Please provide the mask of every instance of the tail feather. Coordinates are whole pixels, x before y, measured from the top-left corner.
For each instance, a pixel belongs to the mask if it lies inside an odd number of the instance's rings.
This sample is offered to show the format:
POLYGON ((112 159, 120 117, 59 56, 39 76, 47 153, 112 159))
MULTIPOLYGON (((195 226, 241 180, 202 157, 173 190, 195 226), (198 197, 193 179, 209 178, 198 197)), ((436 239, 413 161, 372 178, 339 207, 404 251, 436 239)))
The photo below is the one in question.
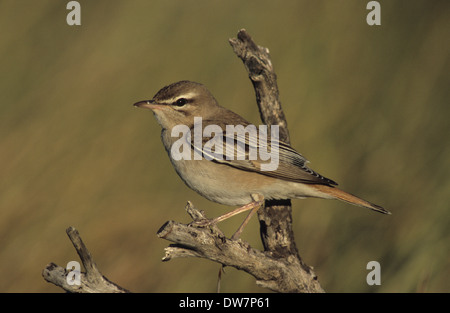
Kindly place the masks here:
POLYGON ((387 214, 391 215, 391 212, 378 205, 371 203, 358 197, 344 191, 338 188, 325 185, 313 185, 317 190, 324 193, 333 198, 358 206, 365 207, 380 213, 387 214))

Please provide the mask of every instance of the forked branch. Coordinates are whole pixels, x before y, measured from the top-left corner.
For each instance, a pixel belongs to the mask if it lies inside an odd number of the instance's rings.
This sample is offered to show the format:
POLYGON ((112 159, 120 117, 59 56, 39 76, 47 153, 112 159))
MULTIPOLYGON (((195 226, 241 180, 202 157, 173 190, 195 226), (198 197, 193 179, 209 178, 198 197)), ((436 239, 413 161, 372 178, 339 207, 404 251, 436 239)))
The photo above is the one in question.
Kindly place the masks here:
POLYGON ((77 279, 72 281, 68 275, 75 274, 70 270, 68 270, 53 263, 49 263, 44 269, 42 273, 45 280, 58 286, 68 292, 75 293, 125 293, 129 291, 108 280, 106 277, 101 274, 89 251, 82 240, 77 230, 70 226, 66 231, 86 271, 86 272, 74 273, 81 276, 77 279))
MULTIPOLYGON (((168 220, 160 229, 156 235, 161 238, 174 242, 165 251, 164 262, 175 258, 184 257, 198 257, 208 259, 226 266, 230 266, 248 273, 255 277, 257 285, 278 292, 323 292, 313 271, 303 271, 303 266, 295 255, 284 258, 275 257, 269 252, 265 252, 254 249, 247 243, 241 240, 233 240, 226 238, 217 226, 205 227, 198 227, 193 223, 187 225, 168 220)), ((185 208, 194 222, 207 218, 202 212, 194 208, 189 201, 185 208)))

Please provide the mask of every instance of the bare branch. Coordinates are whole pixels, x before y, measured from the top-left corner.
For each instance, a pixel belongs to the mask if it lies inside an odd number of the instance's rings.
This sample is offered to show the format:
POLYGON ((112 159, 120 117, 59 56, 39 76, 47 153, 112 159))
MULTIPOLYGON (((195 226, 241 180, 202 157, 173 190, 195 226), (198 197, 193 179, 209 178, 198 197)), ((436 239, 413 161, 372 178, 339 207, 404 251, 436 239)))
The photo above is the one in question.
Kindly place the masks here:
POLYGON ((45 280, 58 286, 71 293, 125 293, 129 291, 113 283, 101 274, 89 251, 82 240, 77 230, 73 227, 69 227, 66 232, 75 248, 86 271, 86 272, 80 274, 80 285, 68 283, 67 278, 70 271, 53 263, 48 264, 44 269, 42 273, 45 280))
POLYGON ((238 32, 237 37, 228 40, 237 56, 242 60, 252 82, 255 90, 256 98, 259 109, 262 122, 267 125, 280 125, 280 140, 289 143, 289 134, 287 126, 287 122, 283 112, 279 98, 279 94, 277 82, 277 77, 274 71, 268 48, 262 47, 257 45, 244 28, 238 32))
MULTIPOLYGON (((256 98, 259 109, 262 122, 267 125, 279 125, 280 133, 280 140, 289 143, 290 141, 286 118, 281 107, 277 82, 277 78, 273 68, 269 53, 269 49, 257 45, 244 28, 238 32, 237 38, 230 39, 229 41, 234 51, 244 64, 255 89, 256 98)), ((280 257, 296 256, 302 266, 303 270, 308 272, 311 270, 301 259, 295 244, 295 240, 292 228, 292 212, 290 200, 278 201, 266 201, 264 210, 258 210, 258 216, 261 226, 260 230, 263 243, 266 251, 270 251, 280 257)))
MULTIPOLYGON (((188 225, 181 224, 173 221, 167 221, 160 229, 156 235, 161 238, 174 242, 174 244, 165 249, 166 254, 163 259, 164 262, 179 257, 196 257, 205 258, 221 264, 225 266, 231 266, 244 271, 255 277, 258 285, 265 287, 278 292, 323 292, 314 273, 301 270, 301 265, 295 256, 291 256, 287 258, 279 258, 272 256, 270 252, 264 252, 254 249, 247 243, 241 240, 232 240, 223 236, 221 232, 217 232, 214 228, 200 228, 194 225, 196 224, 188 225)), ((203 212, 197 211, 189 201, 185 209, 193 216, 204 218, 203 212)))

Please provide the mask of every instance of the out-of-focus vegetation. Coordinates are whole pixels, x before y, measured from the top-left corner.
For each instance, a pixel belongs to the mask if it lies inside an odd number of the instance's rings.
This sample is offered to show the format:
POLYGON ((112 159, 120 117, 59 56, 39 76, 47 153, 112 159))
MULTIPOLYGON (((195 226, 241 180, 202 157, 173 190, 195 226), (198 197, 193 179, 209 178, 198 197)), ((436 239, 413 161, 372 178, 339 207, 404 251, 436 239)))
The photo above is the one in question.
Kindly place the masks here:
MULTIPOLYGON (((282 103, 288 120, 293 146, 310 160, 313 169, 339 182, 342 188, 385 207, 394 213, 390 217, 337 202, 313 199, 293 201, 295 230, 298 247, 306 263, 314 267, 325 290, 332 292, 450 292, 450 182, 449 63, 450 13, 448 1, 381 1, 382 26, 367 26, 367 1, 108 1, 80 1, 82 26, 67 26, 65 1, 23 1, 5 0, 0 2, 0 90, 0 292, 59 292, 58 288, 45 282, 40 274, 50 260, 60 265, 79 259, 64 232, 69 225, 78 229, 103 273, 113 281, 130 290, 144 292, 214 292, 219 265, 205 260, 179 259, 166 263, 160 262, 166 242, 155 237, 156 230, 167 220, 190 221, 183 207, 188 199, 212 217, 231 209, 205 200, 186 187, 173 170, 160 141, 160 128, 150 112, 132 108, 134 102, 152 97, 159 88, 171 82, 187 79, 204 83, 222 104, 256 123, 260 122, 252 87, 242 64, 226 41, 245 27, 258 44, 268 47, 277 73, 282 103), (371 259, 381 263, 381 286, 368 286, 366 265, 371 259)), ((226 267, 221 289, 225 292, 263 292, 247 274, 226 267)), ((253 219, 242 237, 256 247, 260 247, 257 221, 253 219)), ((220 227, 229 235, 238 227, 244 215, 222 223, 220 227)))

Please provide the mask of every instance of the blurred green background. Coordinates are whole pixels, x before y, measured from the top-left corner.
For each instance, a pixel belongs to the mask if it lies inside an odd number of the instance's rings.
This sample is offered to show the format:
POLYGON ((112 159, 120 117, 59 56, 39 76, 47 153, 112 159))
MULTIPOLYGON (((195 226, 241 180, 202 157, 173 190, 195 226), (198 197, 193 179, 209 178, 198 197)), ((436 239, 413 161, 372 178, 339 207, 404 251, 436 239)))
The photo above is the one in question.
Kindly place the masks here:
MULTIPOLYGON (((49 261, 62 266, 79 259, 64 231, 69 226, 77 227, 104 275, 125 288, 138 292, 215 292, 219 264, 199 259, 178 259, 165 263, 160 261, 169 242, 156 238, 157 229, 167 220, 190 222, 183 208, 188 199, 213 218, 232 208, 209 202, 186 187, 173 170, 160 141, 160 128, 150 112, 133 108, 133 102, 150 98, 163 86, 187 78, 205 84, 222 104, 258 124, 259 120, 253 89, 242 63, 234 54, 227 41, 245 27, 257 43, 270 49, 293 146, 310 160, 313 169, 339 182, 342 188, 391 210, 394 215, 386 216, 338 202, 313 199, 293 201, 294 228, 298 247, 305 262, 314 267, 324 289, 329 292, 450 292, 450 217, 449 70, 450 6, 448 1, 381 1, 381 26, 367 26, 367 1, 137 1, 81 1, 81 26, 67 26, 67 1, 42 0, 30 1, 2 0, 0 4, 0 67, 1 71, 0 144, 0 292, 61 292, 58 288, 44 281, 40 273, 49 261), (373 259, 381 264, 381 286, 368 286, 366 264, 373 259)), ((264 292, 250 275, 227 267, 220 286, 223 292, 264 292)), ((257 222, 254 218, 241 237, 261 249, 257 222)), ((244 215, 221 223, 220 228, 229 236, 239 226, 244 215)))

